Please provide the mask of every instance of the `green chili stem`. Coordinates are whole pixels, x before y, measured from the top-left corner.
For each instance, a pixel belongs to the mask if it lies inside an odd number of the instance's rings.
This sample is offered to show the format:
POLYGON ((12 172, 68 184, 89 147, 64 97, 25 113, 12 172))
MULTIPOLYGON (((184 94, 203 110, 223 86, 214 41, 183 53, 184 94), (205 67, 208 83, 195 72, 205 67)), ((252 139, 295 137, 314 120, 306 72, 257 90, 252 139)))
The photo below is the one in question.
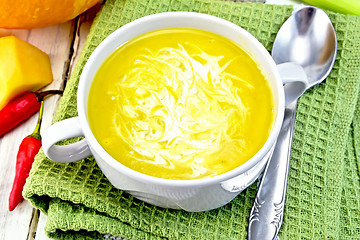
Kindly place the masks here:
POLYGON ((50 90, 42 92, 38 93, 35 93, 37 98, 39 102, 43 101, 46 96, 54 94, 61 94, 64 92, 61 90, 50 90))
POLYGON ((31 136, 37 139, 41 139, 40 130, 43 114, 44 102, 45 101, 41 101, 41 105, 40 107, 39 114, 36 126, 33 133, 29 136, 31 136))

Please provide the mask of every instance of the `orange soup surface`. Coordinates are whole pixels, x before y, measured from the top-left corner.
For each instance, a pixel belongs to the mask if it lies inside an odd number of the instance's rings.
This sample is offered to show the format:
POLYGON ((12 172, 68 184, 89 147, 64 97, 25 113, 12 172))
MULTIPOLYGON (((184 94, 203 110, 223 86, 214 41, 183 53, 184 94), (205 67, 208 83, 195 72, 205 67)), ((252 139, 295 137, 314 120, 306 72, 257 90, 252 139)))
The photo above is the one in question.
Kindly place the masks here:
POLYGON ((227 172, 241 165, 253 156, 266 142, 274 122, 274 104, 273 95, 266 77, 260 67, 248 53, 235 43, 221 36, 201 30, 181 28, 173 28, 154 31, 140 36, 120 46, 100 67, 94 79, 90 90, 88 102, 88 119, 94 135, 103 148, 115 159, 124 165, 136 171, 160 178, 184 180, 207 178, 227 172))

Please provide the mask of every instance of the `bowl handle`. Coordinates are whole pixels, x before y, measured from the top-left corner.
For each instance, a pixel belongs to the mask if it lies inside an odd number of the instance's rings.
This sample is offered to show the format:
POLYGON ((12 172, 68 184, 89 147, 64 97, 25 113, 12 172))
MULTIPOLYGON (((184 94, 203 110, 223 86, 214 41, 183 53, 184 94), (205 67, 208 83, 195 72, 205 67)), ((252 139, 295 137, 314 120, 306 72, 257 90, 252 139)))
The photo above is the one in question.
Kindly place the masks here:
POLYGON ((55 162, 59 162, 64 163, 77 161, 82 159, 91 155, 90 149, 85 138, 77 142, 66 145, 56 145, 57 142, 75 137, 83 137, 84 135, 82 130, 80 124, 78 117, 75 117, 67 119, 58 122, 48 127, 42 135, 42 142, 43 150, 46 156, 55 162))
POLYGON ((280 76, 284 85, 285 99, 285 106, 287 106, 291 103, 296 100, 305 92, 308 87, 308 83, 306 74, 304 70, 299 64, 291 62, 286 62, 288 63, 284 63, 277 65, 278 70, 280 74, 280 76))

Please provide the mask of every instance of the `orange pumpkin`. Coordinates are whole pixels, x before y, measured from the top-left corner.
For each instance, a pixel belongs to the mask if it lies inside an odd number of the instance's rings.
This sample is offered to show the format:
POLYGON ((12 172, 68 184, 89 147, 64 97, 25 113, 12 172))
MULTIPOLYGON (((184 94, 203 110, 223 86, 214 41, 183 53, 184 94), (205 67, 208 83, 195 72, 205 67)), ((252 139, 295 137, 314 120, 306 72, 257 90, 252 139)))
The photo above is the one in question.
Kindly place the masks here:
POLYGON ((0 28, 15 29, 26 29, 43 27, 58 24, 74 18, 102 0, 0 0, 0 28))

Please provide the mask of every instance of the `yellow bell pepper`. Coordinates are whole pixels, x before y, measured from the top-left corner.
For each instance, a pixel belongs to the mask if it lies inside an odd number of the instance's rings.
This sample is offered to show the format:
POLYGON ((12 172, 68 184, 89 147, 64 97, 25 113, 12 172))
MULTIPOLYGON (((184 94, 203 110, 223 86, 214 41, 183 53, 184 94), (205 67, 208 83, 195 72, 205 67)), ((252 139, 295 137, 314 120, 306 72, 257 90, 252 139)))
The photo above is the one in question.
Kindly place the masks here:
POLYGON ((35 91, 51 83, 53 79, 51 68, 50 60, 48 55, 36 47, 14 36, 0 37, 0 110, 12 99, 28 91, 35 91))

